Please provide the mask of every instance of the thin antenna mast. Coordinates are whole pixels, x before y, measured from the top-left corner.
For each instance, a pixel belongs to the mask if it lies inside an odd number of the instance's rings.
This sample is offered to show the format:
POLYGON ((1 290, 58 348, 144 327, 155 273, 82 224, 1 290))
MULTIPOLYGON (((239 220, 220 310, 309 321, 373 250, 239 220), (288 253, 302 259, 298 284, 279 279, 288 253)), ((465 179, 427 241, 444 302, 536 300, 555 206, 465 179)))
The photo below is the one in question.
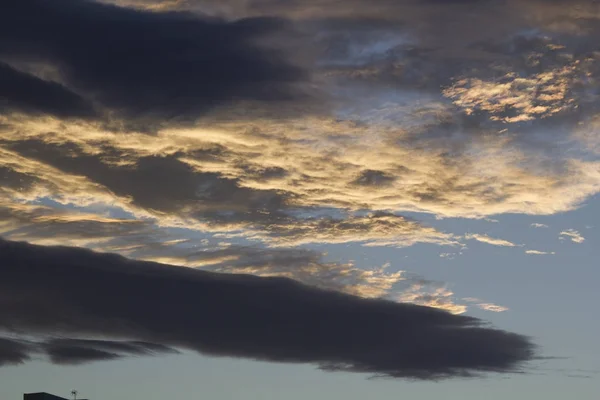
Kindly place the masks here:
POLYGON ((73 395, 73 400, 77 400, 77 396, 78 392, 77 390, 72 390, 71 393, 72 397, 73 395))

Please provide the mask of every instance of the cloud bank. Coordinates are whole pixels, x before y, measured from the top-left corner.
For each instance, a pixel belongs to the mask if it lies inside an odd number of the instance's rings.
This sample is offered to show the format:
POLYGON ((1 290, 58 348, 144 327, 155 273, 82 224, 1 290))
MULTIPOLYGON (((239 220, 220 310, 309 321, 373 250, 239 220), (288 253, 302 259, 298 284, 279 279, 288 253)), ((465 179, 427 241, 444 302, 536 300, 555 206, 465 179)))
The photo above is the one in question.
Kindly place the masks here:
MULTIPOLYGON (((192 349, 208 355, 251 358, 269 361, 314 364, 325 370, 361 372, 381 376, 422 379, 434 379, 477 375, 481 373, 519 371, 523 364, 535 356, 535 347, 526 337, 485 326, 480 320, 465 316, 454 315, 432 308, 353 296, 309 287, 284 278, 263 278, 247 275, 218 274, 147 262, 134 261, 112 254, 101 254, 77 248, 40 246, 2 240, 0 246, 0 330, 14 334, 36 336, 59 336, 60 340, 45 340, 43 346, 53 362, 70 363, 114 358, 110 354, 134 354, 176 348, 192 349), (122 343, 77 341, 90 335, 113 341, 130 341, 122 343)), ((8 338, 0 341, 0 363, 26 362, 32 346, 8 338)))

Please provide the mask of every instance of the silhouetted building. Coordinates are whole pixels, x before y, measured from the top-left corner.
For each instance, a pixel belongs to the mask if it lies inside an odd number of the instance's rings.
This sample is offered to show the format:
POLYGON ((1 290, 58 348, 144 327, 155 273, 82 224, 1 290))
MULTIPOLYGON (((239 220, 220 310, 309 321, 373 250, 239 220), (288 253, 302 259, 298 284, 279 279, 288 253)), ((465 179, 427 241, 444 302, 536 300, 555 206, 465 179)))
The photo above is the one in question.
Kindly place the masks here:
MULTIPOLYGON (((24 400, 69 400, 62 397, 56 396, 48 393, 42 392, 38 392, 40 393, 28 393, 24 394, 23 399, 24 400)), ((86 400, 84 399, 76 399, 79 400, 86 400)))
POLYGON ((23 400, 69 400, 67 399, 49 394, 47 393, 41 392, 39 393, 34 393, 24 394, 24 396, 23 400))

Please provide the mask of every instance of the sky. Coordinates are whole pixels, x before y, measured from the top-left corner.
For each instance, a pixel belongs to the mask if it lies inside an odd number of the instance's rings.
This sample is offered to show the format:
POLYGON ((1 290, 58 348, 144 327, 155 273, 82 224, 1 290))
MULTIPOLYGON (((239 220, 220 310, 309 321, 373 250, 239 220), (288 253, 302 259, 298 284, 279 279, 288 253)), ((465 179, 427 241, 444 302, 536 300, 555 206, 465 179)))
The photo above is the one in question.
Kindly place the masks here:
POLYGON ((399 396, 422 399, 596 399, 600 383, 600 335, 597 246, 600 241, 600 3, 589 0, 97 0, 7 0, 0 15, 0 399, 18 399, 23 393, 43 391, 66 397, 76 388, 83 399, 161 400, 171 397, 225 399, 381 399, 399 396))

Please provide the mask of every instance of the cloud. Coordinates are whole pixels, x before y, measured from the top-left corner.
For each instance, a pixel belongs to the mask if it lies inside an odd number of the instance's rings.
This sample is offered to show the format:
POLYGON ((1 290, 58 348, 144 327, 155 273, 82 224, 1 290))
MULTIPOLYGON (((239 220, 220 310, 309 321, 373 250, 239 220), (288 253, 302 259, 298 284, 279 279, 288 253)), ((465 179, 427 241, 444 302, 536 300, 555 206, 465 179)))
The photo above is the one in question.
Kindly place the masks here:
MULTIPOLYGON (((97 152, 73 143, 54 143, 37 138, 5 142, 6 149, 19 155, 60 169, 63 173, 88 178, 90 185, 102 185, 106 195, 119 196, 122 202, 142 209, 158 218, 169 217, 181 218, 190 227, 190 218, 203 225, 203 230, 227 232, 278 247, 317 243, 340 243, 361 242, 369 246, 387 246, 406 247, 420 242, 452 246, 458 244, 453 236, 422 224, 418 221, 388 212, 376 212, 365 215, 341 214, 335 217, 326 215, 317 217, 310 215, 319 208, 298 201, 299 196, 280 187, 268 188, 263 185, 277 185, 269 179, 285 180, 284 168, 274 167, 257 171, 248 166, 234 179, 215 171, 206 171, 197 167, 205 153, 196 152, 179 156, 173 154, 144 156, 105 145, 97 152), (250 180, 263 187, 247 187, 250 180), (298 216, 298 211, 304 212, 304 216, 298 216)), ((28 173, 35 174, 42 168, 33 166, 28 173)), ((217 152, 209 157, 209 162, 219 156, 217 152)), ((78 190, 67 185, 63 191, 78 190)))
POLYGON ((539 223, 532 223, 530 226, 534 228, 548 228, 549 226, 545 224, 539 223))
MULTIPOLYGON (((195 109, 190 114, 204 116, 192 126, 165 125, 156 128, 153 135, 117 132, 100 123, 51 117, 10 115, 2 116, 1 173, 10 178, 1 183, 0 193, 15 204, 55 202, 57 207, 110 207, 163 227, 185 227, 192 234, 222 234, 229 242, 253 242, 276 248, 332 243, 403 247, 419 243, 455 246, 459 238, 402 215, 411 211, 442 217, 484 218, 505 213, 548 215, 575 209, 600 188, 600 163, 577 154, 568 144, 557 146, 581 115, 579 110, 590 106, 593 90, 581 89, 584 76, 593 89, 596 58, 559 37, 519 29, 531 23, 519 18, 513 25, 493 29, 508 29, 506 35, 485 38, 448 28, 448 15, 462 14, 466 5, 382 1, 376 10, 363 1, 352 1, 358 7, 341 11, 330 1, 314 1, 310 10, 299 3, 243 2, 231 4, 227 19, 171 12, 166 9, 204 8, 208 14, 221 7, 213 2, 136 3, 150 12, 83 2, 75 8, 96 27, 106 23, 104 15, 89 10, 103 10, 112 18, 121 18, 143 28, 122 39, 133 48, 149 23, 175 30, 167 39, 161 32, 151 32, 158 60, 173 39, 183 51, 205 45, 182 36, 181 28, 232 31, 232 49, 255 47, 257 38, 271 38, 288 29, 281 20, 257 18, 267 13, 288 19, 312 33, 320 52, 312 71, 337 101, 336 109, 301 117, 277 118, 276 113, 255 114, 241 102, 218 101, 208 107, 186 98, 187 89, 201 93, 202 73, 190 77, 187 67, 153 81, 150 89, 161 93, 169 86, 195 109), (438 44, 446 40, 461 48, 450 58, 438 44), (414 16, 422 16, 424 29, 410 25, 414 16), (526 114, 533 119, 524 123, 506 119, 526 114), (556 121, 568 129, 550 130, 556 121), (237 35, 238 30, 249 29, 253 34, 237 35), (385 11, 404 9, 406 14, 385 11)), ((52 82, 103 109, 113 107, 112 95, 138 96, 139 82, 134 80, 117 88, 99 83, 130 72, 109 71, 93 74, 95 65, 81 65, 80 50, 60 56, 60 66, 55 50, 67 48, 51 34, 36 43, 37 31, 31 31, 29 52, 39 53, 44 66, 27 64, 17 55, 5 56, 8 67, 37 81, 52 82), (51 41, 45 54, 39 43, 51 41)), ((32 231, 50 231, 56 225, 78 232, 77 224, 112 226, 117 235, 131 235, 142 226, 78 221, 56 223, 38 218, 11 227, 12 238, 33 239, 32 231)), ((490 3, 478 4, 479 25, 491 24, 495 17, 511 15, 519 4, 512 2, 501 10, 490 3)), ((136 119, 147 102, 165 100, 158 95, 122 108, 125 120, 136 119)), ((70 244, 99 248, 100 237, 63 235, 70 244)), ((167 101, 167 110, 151 104, 147 112, 166 122, 179 105, 167 101)), ((84 28, 81 38, 98 44, 95 56, 106 55, 105 38, 90 37, 84 28)), ((37 243, 56 244, 59 240, 40 232, 37 243)), ((125 59, 115 70, 137 67, 138 61, 125 59)), ((272 54, 260 44, 256 57, 272 54)), ((153 257, 167 260, 172 254, 166 251, 153 257)), ((288 54, 274 60, 287 66, 288 54)), ((5 40, 21 40, 19 30, 5 40)), ((163 63, 149 63, 150 74, 163 63)), ((77 4, 61 2, 58 10, 77 4)), ((304 71, 299 71, 298 82, 305 82, 304 71)))
POLYGON ((481 303, 476 305, 483 310, 494 312, 502 312, 510 310, 506 307, 497 305, 490 303, 481 303))
MULTIPOLYGON (((460 329, 420 328, 414 330, 425 356, 419 370, 404 344, 411 343, 402 329, 377 313, 383 303, 411 321, 421 308, 342 297, 358 314, 354 320, 331 304, 330 295, 281 280, 253 280, 236 274, 291 278, 316 287, 371 298, 385 297, 461 314, 470 306, 498 312, 505 308, 482 300, 463 305, 446 286, 419 279, 383 265, 367 269, 351 261, 333 262, 306 247, 327 243, 401 247, 421 243, 458 247, 461 238, 406 216, 419 212, 438 218, 487 218, 507 213, 549 215, 574 209, 600 190, 600 172, 594 130, 598 99, 597 12, 578 1, 580 10, 561 13, 562 1, 445 2, 433 1, 350 0, 346 8, 331 0, 287 1, 117 1, 136 10, 85 1, 12 1, 9 11, 0 15, 0 83, 0 199, 0 236, 49 245, 64 244, 120 253, 131 258, 193 267, 183 273, 178 267, 156 273, 166 280, 161 284, 132 267, 138 262, 115 259, 131 276, 106 267, 81 271, 113 277, 110 287, 124 297, 122 310, 81 275, 48 277, 50 287, 38 291, 64 299, 61 285, 77 284, 99 296, 85 300, 81 310, 71 297, 47 314, 65 321, 62 341, 105 336, 114 341, 127 339, 211 353, 281 361, 305 362, 394 376, 429 377, 508 368, 529 357, 525 339, 456 322, 460 329), (266 340, 270 332, 256 328, 244 339, 222 328, 236 324, 201 303, 217 305, 243 320, 267 318, 255 310, 261 305, 271 320, 289 321, 308 337, 298 339, 284 326, 275 326, 275 343, 266 340), (192 268, 235 274, 224 280, 255 301, 236 308, 217 290, 214 299, 192 290, 213 277, 192 268), (305 316, 291 303, 307 298, 306 289, 330 311, 326 329, 349 341, 317 336, 308 318, 323 312, 310 302, 305 316), (435 364, 435 354, 456 354, 469 335, 482 338, 473 349, 466 347, 463 366, 435 364), (174 299, 173 307, 155 303, 153 286, 174 299), (288 304, 291 315, 276 316, 268 304, 288 304), (412 364, 401 365, 384 355, 395 349, 412 364), (522 352, 508 351, 503 365, 494 362, 507 343, 522 352), (214 330, 199 331, 206 314, 216 321, 214 330), (489 364, 477 362, 492 346, 499 343, 489 364), (125 288, 150 304, 148 310, 134 301, 125 288), (141 331, 121 323, 130 316, 141 325, 141 331), (167 282, 176 282, 182 293, 173 293, 167 282), (210 342, 224 331, 224 344, 210 342), (266 293, 252 289, 268 281, 266 293), (152 131, 136 132, 151 121, 152 131), (439 353, 427 350, 433 342, 439 353)), ((40 337, 0 347, 0 358, 15 364, 37 354, 61 363, 116 358, 138 353, 90 343, 54 341, 55 327, 42 316, 24 321, 24 331, 40 337)), ((515 247, 512 241, 476 234, 463 237, 493 245, 515 247)), ((36 300, 14 296, 13 305, 35 311, 36 300)), ((560 237, 582 242, 580 233, 569 230, 560 237)), ((15 288, 29 288, 22 280, 15 288)), ((537 256, 547 252, 525 250, 537 256)))
POLYGON ((467 234, 463 237, 468 240, 474 240, 496 246, 509 247, 513 247, 522 246, 513 243, 509 241, 502 239, 493 238, 486 235, 480 234, 467 234))
POLYGON ((30 360, 30 354, 33 350, 32 347, 21 341, 5 338, 0 337, 0 366, 13 365, 18 365, 30 360))
MULTIPOLYGON (((110 115, 161 122, 171 119, 194 119, 210 108, 233 99, 283 102, 301 95, 293 87, 307 78, 303 70, 291 64, 283 55, 283 51, 258 43, 267 36, 285 36, 288 29, 282 20, 270 18, 253 18, 231 21, 179 12, 153 12, 119 7, 86 0, 79 1, 57 0, 50 4, 42 0, 10 0, 10 5, 0 17, 0 59, 36 74, 53 69, 57 83, 38 83, 38 102, 45 104, 56 100, 55 107, 65 110, 77 100, 75 96, 65 94, 58 83, 81 95, 110 115), (55 97, 42 98, 44 94, 55 97)), ((33 82, 37 79, 22 72, 18 75, 23 82, 33 82)), ((24 93, 20 91, 10 93, 14 102, 24 93)), ((72 113, 79 115, 78 107, 69 107, 72 113)))
POLYGON ((177 353, 177 351, 166 346, 152 343, 148 343, 136 341, 119 341, 58 338, 60 339, 50 339, 39 345, 47 355, 52 363, 74 365, 86 363, 94 361, 104 361, 133 356, 142 356, 157 355, 171 353, 177 353))
MULTIPOLYGON (((395 271, 387 264, 380 266, 360 266, 352 261, 340 262, 326 261, 326 254, 305 248, 267 248, 221 242, 225 234, 190 232, 174 233, 170 228, 157 225, 156 221, 110 217, 93 213, 94 210, 58 209, 46 206, 6 203, 0 202, 0 236, 10 240, 24 240, 34 244, 47 245, 64 245, 82 247, 100 251, 117 253, 134 259, 159 262, 223 273, 240 273, 267 276, 287 277, 315 287, 340 291, 364 297, 380 298, 396 298, 399 294, 412 290, 414 282, 424 282, 422 278, 402 271, 395 271), (194 236, 202 233, 203 239, 194 236)), ((428 281, 422 284, 424 293, 439 289, 439 283, 428 281)), ((452 302, 439 303, 440 308, 454 307, 452 302)))
POLYGON ((275 15, 302 20, 331 22, 340 20, 356 30, 367 27, 376 28, 383 26, 399 26, 403 30, 428 41, 428 44, 450 44, 461 39, 474 39, 468 35, 478 31, 483 32, 480 37, 494 37, 515 27, 515 22, 507 18, 512 17, 516 20, 521 19, 519 15, 509 15, 513 8, 503 2, 489 1, 474 5, 473 2, 448 2, 430 1, 418 2, 407 0, 396 1, 384 0, 367 1, 363 0, 350 0, 347 7, 341 9, 338 2, 330 0, 290 1, 282 2, 271 0, 232 1, 226 4, 212 0, 186 1, 154 0, 106 0, 111 2, 141 8, 192 9, 204 11, 208 10, 220 15, 238 16, 245 15, 275 15), (468 18, 465 11, 473 10, 474 6, 481 20, 468 18), (491 31, 489 34, 481 28, 488 24, 491 31), (494 14, 501 22, 493 20, 494 14), (509 27, 502 29, 502 23, 509 27), (472 28, 466 22, 471 22, 472 28), (421 23, 415 24, 416 19, 421 23))
POLYGON ((566 238, 570 239, 572 242, 577 243, 582 243, 586 240, 585 239, 577 230, 572 229, 568 229, 559 233, 560 237, 563 241, 566 238))
POLYGON ((141 246, 158 239, 167 240, 158 233, 155 226, 149 221, 135 219, 113 218, 88 212, 89 213, 66 209, 60 210, 53 207, 37 205, 29 205, 0 201, 0 236, 14 240, 19 239, 46 245, 58 244, 89 247, 110 246, 112 241, 121 239, 126 242, 140 240, 137 244, 141 246))
POLYGON ((63 247, 44 247, 1 240, 0 245, 0 310, 3 316, 0 325, 2 329, 29 335, 59 335, 66 338, 93 335, 154 343, 169 347, 192 349, 209 355, 252 358, 270 361, 317 364, 321 369, 349 371, 403 378, 434 379, 494 372, 516 371, 535 355, 535 348, 526 337, 484 326, 475 318, 454 315, 431 308, 379 300, 371 300, 309 287, 283 278, 262 278, 245 275, 218 274, 152 263, 129 260, 115 255, 94 253, 87 250, 63 247))
POLYGON ((179 209, 190 209, 189 213, 195 213, 200 216, 205 214, 209 215, 213 212, 226 213, 230 211, 243 214, 251 210, 255 213, 263 209, 277 210, 284 200, 277 192, 254 190, 241 187, 236 180, 222 177, 218 173, 197 171, 193 167, 174 156, 157 156, 133 157, 127 162, 128 154, 121 153, 116 149, 104 148, 104 154, 86 154, 80 147, 73 143, 56 144, 48 143, 38 140, 26 140, 10 143, 7 147, 23 155, 51 165, 67 173, 86 177, 91 181, 102 185, 115 194, 122 197, 129 197, 134 205, 151 210, 174 213, 179 209), (120 160, 121 164, 114 164, 109 161, 113 157, 120 160), (162 191, 154 191, 158 184, 162 191))
MULTIPOLYGON (((450 86, 443 90, 443 94, 452 99, 454 104, 464 109, 467 115, 479 112, 488 113, 490 121, 500 121, 506 123, 522 122, 546 118, 568 110, 576 105, 576 99, 572 96, 577 92, 572 90, 572 82, 577 80, 579 60, 561 63, 558 67, 544 69, 541 73, 525 76, 511 71, 501 77, 496 77, 492 80, 484 80, 477 78, 458 79, 450 86)), ((530 60, 531 64, 536 64, 536 60, 530 60)), ((538 59, 544 56, 538 54, 538 59)), ((548 42, 547 47, 552 45, 548 42)))
POLYGON ((407 290, 405 290, 396 297, 397 300, 404 303, 409 303, 441 309, 456 315, 465 313, 467 310, 467 305, 456 303, 454 299, 454 293, 444 285, 437 284, 428 280, 422 279, 414 281, 407 290))
MULTIPOLYGON (((600 187, 600 174, 597 163, 569 159, 561 169, 542 169, 547 162, 538 155, 514 148, 505 138, 491 137, 469 141, 468 153, 453 154, 435 144, 418 151, 390 131, 379 131, 368 141, 363 140, 372 128, 358 126, 352 123, 306 118, 291 125, 269 121, 243 123, 211 121, 192 130, 165 130, 155 136, 129 134, 127 138, 90 125, 57 123, 52 121, 17 123, 5 130, 3 146, 10 154, 17 169, 33 163, 26 173, 34 177, 52 168, 61 170, 72 180, 87 177, 86 192, 99 192, 99 185, 105 186, 104 195, 110 192, 131 200, 136 206, 168 213, 178 212, 220 224, 252 223, 269 224, 280 220, 286 210, 331 208, 356 210, 419 211, 446 217, 481 217, 509 212, 545 215, 573 209, 600 187), (377 170, 396 179, 386 185, 367 186, 356 184, 357 177, 365 170, 377 170), (155 191, 156 185, 164 186, 165 190, 155 191)), ((73 195, 83 187, 81 181, 76 185, 62 183, 65 188, 55 195, 73 195)), ((53 173, 44 179, 55 180, 60 177, 53 173)))
POLYGON ((554 252, 549 252, 534 250, 526 250, 525 253, 531 255, 552 255, 557 254, 554 252))
POLYGON ((197 268, 206 271, 235 274, 249 274, 266 277, 286 277, 318 288, 340 291, 364 297, 378 298, 389 297, 400 291, 415 278, 409 277, 402 271, 389 271, 389 265, 372 268, 359 268, 352 262, 325 262, 323 253, 301 248, 281 248, 277 249, 235 246, 218 249, 211 248, 171 251, 158 248, 154 251, 133 252, 133 255, 140 259, 197 268))
POLYGON ((236 0, 225 3, 213 0, 106 0, 105 1, 142 9, 165 10, 192 10, 236 17, 264 15, 275 15, 302 21, 320 22, 320 27, 331 25, 343 25, 351 31, 382 31, 386 33, 393 28, 408 35, 431 51, 444 54, 448 57, 454 51, 462 51, 458 56, 484 57, 489 54, 473 51, 473 44, 512 36, 516 32, 539 32, 545 34, 577 35, 579 40, 592 46, 592 40, 585 41, 585 35, 593 36, 598 30, 594 23, 598 20, 598 13, 594 3, 586 0, 568 1, 564 0, 552 1, 533 0, 523 1, 516 0, 500 1, 433 1, 349 0, 347 8, 341 8, 335 0, 288 1, 284 2, 273 0, 236 0))
MULTIPOLYGON (((444 284, 431 283, 385 265, 366 268, 352 261, 333 262, 310 246, 329 244, 402 247, 420 243, 459 247, 462 237, 439 230, 407 215, 429 214, 424 218, 495 218, 502 214, 550 215, 575 209, 600 190, 600 168, 596 132, 599 98, 598 11, 587 2, 541 1, 477 1, 348 0, 343 8, 334 0, 279 1, 267 0, 153 0, 73 1, 11 0, 0 22, 0 236, 47 245, 63 244, 119 253, 130 258, 192 267, 160 272, 167 282, 181 282, 180 276, 203 271, 291 278, 314 287, 372 298, 383 297, 463 313, 471 306, 495 312, 505 308, 482 300, 462 304, 444 284)), ((325 367, 330 363, 377 374, 428 377, 446 373, 413 371, 372 355, 389 351, 394 332, 403 346, 405 335, 395 324, 375 321, 373 331, 361 331, 367 317, 332 319, 330 328, 341 337, 356 331, 363 355, 329 337, 319 338, 309 325, 308 338, 333 350, 327 355, 291 347, 293 333, 283 332, 285 354, 275 354, 270 342, 255 340, 260 349, 248 349, 250 339, 270 332, 259 330, 233 350, 234 337, 216 350, 191 316, 210 314, 204 306, 181 304, 186 293, 192 301, 205 299, 182 283, 183 292, 173 294, 174 334, 160 329, 167 316, 161 303, 149 311, 126 296, 127 309, 147 330, 110 333, 112 341, 131 340, 259 359, 310 362, 325 367), (192 332, 187 337, 181 321, 191 320, 192 332)), ((0 345, 0 360, 16 364, 36 355, 72 362, 127 356, 134 353, 89 343, 56 342, 52 336, 0 345)), ((95 337, 121 312, 99 293, 97 303, 85 302, 89 316, 69 304, 57 304, 57 319, 68 318, 64 341, 95 337), (71 326, 74 315, 83 316, 82 325, 105 310, 98 324, 71 326)), ((251 291, 251 299, 279 304, 290 282, 233 276, 224 280, 245 290, 256 282, 270 282, 283 293, 251 291)), ((126 275, 123 283, 134 293, 151 293, 152 284, 170 294, 172 290, 144 276, 136 286, 126 275)), ((467 340, 442 337, 437 326, 429 334, 442 354, 467 340)), ((498 246, 521 247, 512 241, 473 233, 463 238, 498 246)), ((575 230, 566 230, 560 237, 580 243, 585 239, 575 230)), ((31 330, 36 335, 54 331, 46 326, 31 330)), ((218 327, 230 323, 214 312, 218 327)), ((555 254, 524 249, 527 255, 555 254)), ((400 314, 422 309, 401 306, 400 314)), ((43 289, 65 296, 56 286, 43 289)), ((214 303, 229 301, 219 292, 214 303)), ((108 267, 103 273, 122 276, 108 267)), ((230 311, 245 318, 241 308, 230 311)), ((137 262, 116 260, 131 266, 137 262)))
POLYGON ((485 302, 483 300, 476 298, 464 298, 462 299, 468 303, 473 303, 479 308, 486 311, 497 312, 497 313, 502 312, 508 311, 510 309, 509 308, 491 303, 485 302))
POLYGON ((432 227, 427 227, 415 220, 390 213, 382 212, 378 212, 363 216, 359 215, 342 218, 323 217, 319 218, 293 219, 286 224, 273 223, 269 226, 272 236, 263 240, 275 246, 294 246, 311 243, 340 243, 361 242, 368 246, 383 246, 406 247, 418 243, 432 243, 440 245, 455 246, 459 244, 454 235, 441 232, 432 227))
MULTIPOLYGON (((600 32, 594 24, 598 19, 598 12, 589 1, 579 1, 566 12, 567 1, 518 1, 452 2, 424 1, 354 0, 347 3, 348 7, 342 10, 336 1, 325 0, 303 1, 250 0, 229 2, 225 5, 213 0, 186 1, 114 0, 118 3, 141 8, 191 10, 236 18, 274 15, 292 20, 311 33, 319 53, 319 66, 373 85, 386 81, 404 87, 436 90, 453 86, 458 80, 469 84, 469 96, 457 96, 480 109, 496 109, 490 115, 498 120, 511 123, 546 116, 551 116, 575 106, 573 100, 582 93, 576 79, 568 90, 551 77, 563 76, 561 65, 581 62, 595 51, 595 40, 600 32)), ((597 84, 595 79, 587 79, 586 84, 597 84)))
POLYGON ((200 240, 190 238, 184 234, 177 236, 149 220, 111 218, 94 214, 67 210, 60 211, 50 207, 27 205, 4 204, 0 203, 0 235, 11 240, 25 240, 31 243, 43 245, 66 245, 91 248, 95 250, 115 252, 135 259, 161 262, 219 272, 255 274, 261 276, 284 276, 318 287, 338 290, 369 297, 384 297, 399 283, 406 280, 402 272, 390 272, 383 268, 364 270, 351 263, 325 262, 322 253, 306 249, 294 248, 269 249, 237 245, 221 248, 214 243, 221 238, 206 234, 208 239, 200 240))

